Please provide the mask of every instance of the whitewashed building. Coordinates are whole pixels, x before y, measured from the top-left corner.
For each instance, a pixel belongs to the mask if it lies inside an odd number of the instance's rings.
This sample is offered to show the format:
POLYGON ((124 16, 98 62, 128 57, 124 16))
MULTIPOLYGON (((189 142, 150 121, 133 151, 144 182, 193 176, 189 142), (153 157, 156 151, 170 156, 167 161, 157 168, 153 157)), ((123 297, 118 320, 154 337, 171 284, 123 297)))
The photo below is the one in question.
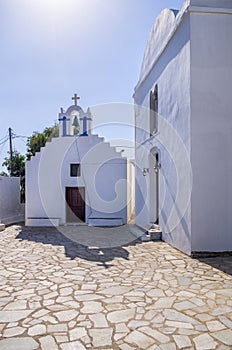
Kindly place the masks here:
POLYGON ((151 31, 143 59, 140 77, 134 91, 136 130, 136 224, 145 230, 160 227, 164 240, 186 253, 232 251, 232 188, 231 184, 232 164, 232 121, 231 112, 232 90, 232 0, 191 0, 185 2, 180 11, 164 9, 156 20, 151 31))
POLYGON ((103 138, 91 133, 92 116, 89 108, 86 112, 77 104, 77 97, 75 93, 74 102, 65 112, 62 108, 59 114, 59 137, 53 139, 33 157, 26 164, 26 226, 46 226, 84 223, 95 226, 115 226, 125 224, 127 220, 127 160, 108 143, 104 142, 103 138))

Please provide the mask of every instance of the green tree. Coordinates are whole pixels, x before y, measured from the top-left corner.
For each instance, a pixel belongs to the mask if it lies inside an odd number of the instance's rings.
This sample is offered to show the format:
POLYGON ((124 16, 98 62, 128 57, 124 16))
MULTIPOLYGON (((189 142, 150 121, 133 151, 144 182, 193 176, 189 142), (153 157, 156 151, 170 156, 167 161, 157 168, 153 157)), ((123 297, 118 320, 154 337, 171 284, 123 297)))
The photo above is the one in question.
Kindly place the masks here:
POLYGON ((25 156, 19 153, 18 151, 14 150, 12 153, 12 159, 10 156, 10 152, 8 152, 8 157, 5 157, 2 166, 7 168, 7 173, 2 171, 1 175, 4 176, 11 176, 20 177, 21 193, 21 201, 25 203, 25 156))
POLYGON ((35 153, 40 151, 40 148, 45 146, 46 142, 51 141, 52 138, 54 137, 58 137, 59 135, 59 129, 57 124, 54 124, 54 125, 50 127, 46 127, 42 133, 37 132, 33 132, 32 136, 29 137, 27 141, 27 151, 26 156, 29 161, 31 157, 35 155, 35 153))
POLYGON ((25 176, 25 156, 19 153, 18 151, 14 150, 12 153, 12 161, 11 159, 9 150, 7 153, 8 153, 8 157, 5 157, 2 166, 6 167, 6 168, 8 172, 8 176, 13 176, 17 177, 21 176, 25 176))
POLYGON ((9 176, 9 174, 4 171, 3 170, 0 174, 0 176, 9 176))

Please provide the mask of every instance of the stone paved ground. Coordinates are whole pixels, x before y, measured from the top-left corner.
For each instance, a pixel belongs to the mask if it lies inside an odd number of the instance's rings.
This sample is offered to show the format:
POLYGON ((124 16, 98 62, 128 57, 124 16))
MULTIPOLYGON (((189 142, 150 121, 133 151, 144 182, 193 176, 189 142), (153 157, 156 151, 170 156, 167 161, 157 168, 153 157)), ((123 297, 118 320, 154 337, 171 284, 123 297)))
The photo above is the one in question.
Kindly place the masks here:
POLYGON ((40 349, 44 350, 109 349, 131 350, 136 349, 163 350, 186 349, 208 350, 216 349, 221 350, 232 349, 232 276, 210 266, 223 266, 225 260, 227 272, 231 272, 231 258, 206 260, 210 265, 190 258, 162 242, 135 243, 119 248, 91 249, 72 242, 53 229, 30 229, 17 226, 11 226, 1 233, 0 294, 0 329, 1 335, 0 350, 25 350, 40 349))

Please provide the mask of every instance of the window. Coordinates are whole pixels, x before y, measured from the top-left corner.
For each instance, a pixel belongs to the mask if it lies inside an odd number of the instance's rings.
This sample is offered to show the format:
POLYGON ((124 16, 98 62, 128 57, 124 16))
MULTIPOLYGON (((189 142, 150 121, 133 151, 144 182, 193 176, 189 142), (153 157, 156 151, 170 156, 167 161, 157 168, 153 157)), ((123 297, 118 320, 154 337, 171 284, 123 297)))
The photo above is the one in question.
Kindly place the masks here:
POLYGON ((158 130, 158 86, 156 85, 154 89, 154 93, 152 90, 150 93, 150 136, 154 135, 158 130))
POLYGON ((77 177, 81 176, 80 173, 80 169, 81 171, 80 166, 80 164, 70 164, 70 176, 73 177, 77 177))

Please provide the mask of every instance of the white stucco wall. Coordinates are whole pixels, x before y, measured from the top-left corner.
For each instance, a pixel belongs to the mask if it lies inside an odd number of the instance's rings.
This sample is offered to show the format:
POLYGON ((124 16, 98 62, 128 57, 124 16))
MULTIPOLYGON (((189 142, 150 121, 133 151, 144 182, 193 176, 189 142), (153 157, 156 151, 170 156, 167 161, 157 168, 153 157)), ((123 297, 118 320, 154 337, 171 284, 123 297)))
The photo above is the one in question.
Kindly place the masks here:
POLYGON ((20 202, 20 177, 8 177, 0 176, 0 222, 5 224, 9 224, 22 221, 24 220, 24 206, 20 202))
POLYGON ((41 152, 31 159, 26 165, 27 182, 26 183, 26 218, 58 218, 61 225, 66 223, 66 210, 65 187, 85 187, 86 213, 86 224, 89 217, 106 217, 121 218, 124 224, 127 222, 127 210, 126 206, 127 200, 127 160, 124 158, 100 138, 96 135, 90 135, 87 137, 62 137, 53 139, 41 152), (81 177, 70 177, 70 163, 81 163, 81 177))
MULTIPOLYGON (((170 40, 166 47, 164 45, 162 54, 154 57, 154 63, 151 62, 151 57, 144 57, 141 76, 146 77, 144 81, 140 81, 135 90, 135 103, 141 107, 136 106, 136 139, 137 143, 136 158, 137 167, 136 178, 136 224, 145 229, 151 228, 154 207, 151 196, 151 182, 155 174, 149 163, 149 151, 156 146, 159 150, 161 167, 159 175, 159 184, 160 194, 159 199, 160 223, 163 233, 163 239, 186 253, 190 253, 191 249, 191 208, 188 196, 184 192, 187 186, 187 193, 191 186, 191 170, 189 166, 190 142, 190 45, 190 27, 189 16, 179 24, 178 32, 170 40), (158 87, 159 111, 158 134, 150 139, 149 132, 149 95, 157 83, 158 87), (147 175, 143 176, 143 168, 149 169, 147 175), (147 72, 143 71, 145 66, 149 67, 147 72)), ((158 26, 154 25, 160 32, 166 25, 172 32, 176 27, 174 12, 166 10, 158 18, 158 26), (170 18, 170 24, 165 22, 170 18)), ((157 35, 154 32, 147 46, 155 47, 157 35)), ((180 16, 176 20, 180 22, 180 16)))
POLYGON ((137 143, 136 158, 137 165, 136 178, 136 224, 146 229, 151 225, 151 210, 155 210, 150 197, 156 195, 151 186, 152 168, 148 163, 150 149, 157 147, 160 151, 160 223, 164 240, 186 253, 205 251, 232 251, 232 217, 231 213, 232 201, 232 187, 230 183, 230 176, 232 169, 231 151, 232 147, 231 91, 232 71, 232 2, 228 0, 191 0, 184 3, 178 15, 166 10, 161 13, 154 25, 146 48, 139 81, 135 89, 136 139, 137 143), (149 134, 149 92, 155 88, 158 83, 159 109, 159 133, 152 138, 149 134), (145 168, 146 176, 141 175, 145 168))
MULTIPOLYGON (((193 12, 191 16, 191 104, 192 126, 192 156, 193 176, 192 211, 192 251, 225 251, 232 250, 232 217, 231 213, 232 203, 232 188, 231 184, 232 164, 231 152, 232 148, 232 129, 231 106, 232 95, 231 91, 232 73, 232 14, 214 13, 201 13, 193 12)), ((232 11, 232 1, 213 1, 212 5, 217 8, 229 4, 232 11)))

